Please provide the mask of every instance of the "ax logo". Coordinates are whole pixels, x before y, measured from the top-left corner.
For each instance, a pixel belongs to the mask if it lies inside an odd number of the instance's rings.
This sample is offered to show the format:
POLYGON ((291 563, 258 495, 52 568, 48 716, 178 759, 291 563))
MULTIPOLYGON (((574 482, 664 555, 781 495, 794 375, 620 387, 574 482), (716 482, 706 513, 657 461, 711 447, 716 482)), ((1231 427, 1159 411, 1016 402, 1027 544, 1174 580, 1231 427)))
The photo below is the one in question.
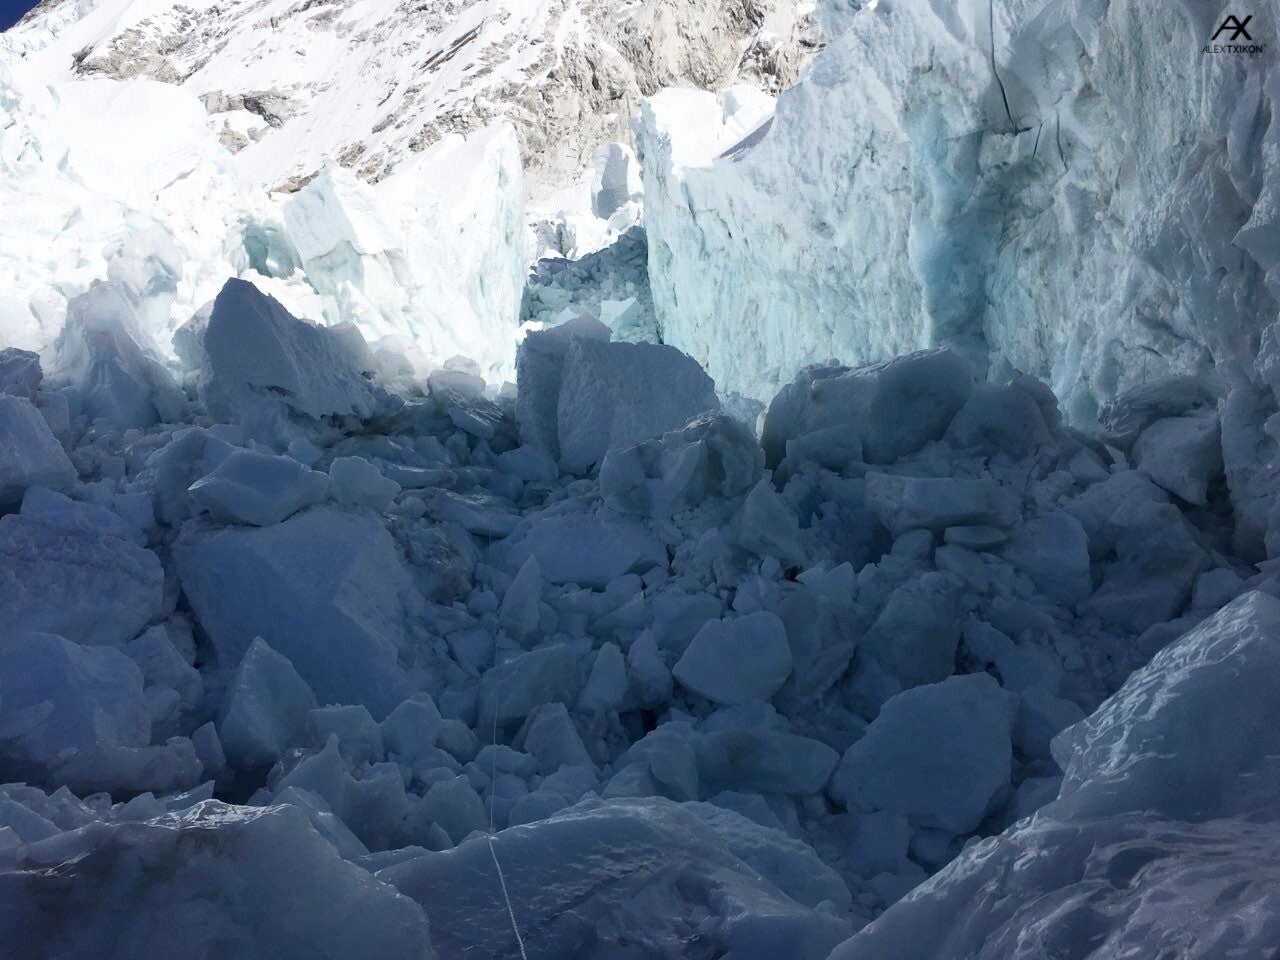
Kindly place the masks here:
POLYGON ((1241 54, 1257 56, 1266 52, 1267 44, 1255 42, 1249 30, 1250 22, 1254 19, 1254 15, 1247 15, 1242 18, 1233 14, 1226 17, 1208 42, 1202 48, 1202 54, 1241 54))
POLYGON ((1239 40, 1242 36, 1244 40, 1252 42, 1252 38, 1247 29, 1248 23, 1253 19, 1253 15, 1248 15, 1242 20, 1233 15, 1228 15, 1215 33, 1210 39, 1210 42, 1216 41, 1225 31, 1230 30, 1234 31, 1227 39, 1232 42, 1239 40))

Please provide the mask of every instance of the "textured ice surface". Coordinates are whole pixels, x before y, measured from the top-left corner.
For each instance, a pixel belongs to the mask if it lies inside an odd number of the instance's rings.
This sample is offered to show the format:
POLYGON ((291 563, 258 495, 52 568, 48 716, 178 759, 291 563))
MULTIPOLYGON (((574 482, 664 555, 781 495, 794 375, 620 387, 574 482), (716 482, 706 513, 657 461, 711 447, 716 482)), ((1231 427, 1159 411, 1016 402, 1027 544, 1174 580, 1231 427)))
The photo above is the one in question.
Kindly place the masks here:
MULTIPOLYGON (((69 303, 95 280, 118 279, 115 254, 144 237, 166 252, 133 275, 151 280, 143 329, 161 354, 170 354, 170 335, 211 299, 229 275, 253 281, 314 322, 355 322, 370 340, 381 339, 392 364, 424 369, 464 352, 498 380, 510 378, 528 245, 579 255, 614 238, 640 220, 638 173, 629 125, 640 98, 666 85, 686 82, 708 89, 735 80, 773 89, 791 82, 817 36, 807 12, 788 0, 770 0, 747 11, 704 0, 689 4, 561 1, 531 6, 499 0, 407 7, 381 0, 361 0, 319 16, 284 0, 260 6, 138 2, 40 7, 0 43, 0 123, 6 131, 0 167, 7 218, 0 267, 0 344, 43 349, 59 334, 69 303), (534 242, 525 215, 526 165, 538 240, 534 242)), ((635 317, 637 296, 591 297, 618 326, 652 321, 635 317)))
POLYGON ((511 379, 520 299, 524 284, 524 184, 516 134, 509 125, 496 125, 463 137, 455 135, 398 164, 392 174, 371 187, 340 167, 330 166, 285 204, 282 215, 310 283, 325 299, 325 317, 330 323, 353 322, 370 341, 389 336, 407 337, 438 363, 460 352, 474 359, 491 380, 511 379), (441 182, 449 184, 449 190, 425 189, 441 182))
POLYGON ((1266 696, 1280 670, 1280 600, 1255 591, 1243 595, 1160 652, 1091 717, 1061 734, 1054 744, 1054 753, 1065 774, 1057 807, 1063 816, 1084 817, 1122 813, 1157 813, 1168 818, 1193 821, 1258 813, 1276 817, 1280 755, 1275 746, 1274 701, 1266 696))
POLYGON ((238 450, 222 460, 214 470, 191 485, 188 491, 194 500, 218 519, 258 526, 268 526, 279 522, 301 509, 322 500, 329 488, 328 480, 324 474, 308 469, 292 458, 238 450))
POLYGON ((766 701, 781 688, 791 671, 792 659, 784 625, 777 615, 768 611, 760 611, 732 621, 709 620, 692 639, 681 658, 673 667, 673 676, 685 687, 717 703, 734 704, 755 700, 766 701))
POLYGON ((828 43, 798 84, 781 94, 769 129, 733 149, 714 135, 730 105, 704 93, 663 92, 646 102, 639 127, 654 303, 664 340, 699 358, 720 386, 767 400, 801 365, 834 357, 846 362, 877 360, 927 345, 950 344, 997 377, 1017 369, 1049 380, 1074 420, 1091 421, 1098 404, 1158 376, 1220 367, 1245 388, 1265 383, 1251 344, 1275 318, 1275 132, 1267 57, 1201 55, 1217 25, 1208 12, 1138 0, 1107 4, 964 1, 960 3, 823 4, 828 43))
POLYGON ((171 299, 172 286, 180 270, 177 252, 161 230, 131 238, 107 271, 115 276, 108 282, 94 281, 89 290, 68 302, 66 323, 52 346, 49 381, 74 388, 82 412, 92 420, 105 419, 118 428, 145 427, 161 420, 179 420, 184 399, 152 340, 148 325, 158 321, 171 299))
MULTIPOLYGON (((82 388, 23 380, 31 408, 71 467, 63 493, 32 485, 0 528, 11 562, 0 595, 19 629, 0 670, 0 756, 13 783, 0 788, 0 883, 15 884, 2 915, 73 956, 90 949, 37 923, 81 904, 82 873, 125 878, 138 862, 159 865, 134 882, 123 956, 169 936, 148 905, 236 884, 190 936, 238 944, 275 892, 239 899, 276 876, 235 838, 326 874, 295 881, 291 911, 357 900, 390 958, 467 948, 506 956, 519 929, 530 957, 643 948, 649 957, 686 957, 691 937, 736 957, 817 956, 890 909, 870 938, 917 898, 988 850, 1049 851, 1063 871, 1044 881, 1075 896, 1073 835, 1118 845, 1113 868, 1085 859, 1079 883, 1133 868, 1132 843, 1159 816, 1262 815, 1274 792, 1264 733, 1228 741, 1261 717, 1276 585, 1270 570, 1232 557, 1224 467, 1202 453, 1212 432, 1156 428, 1172 419, 1206 417, 1204 393, 1177 382, 1111 408, 1107 444, 1063 426, 1053 398, 1030 379, 982 388, 952 353, 920 353, 869 368, 823 367, 803 372, 772 404, 763 446, 740 421, 667 396, 652 422, 638 399, 658 390, 592 320, 533 335, 516 394, 486 389, 474 362, 459 356, 400 397, 364 377, 360 340, 292 318, 248 287, 230 287, 270 336, 242 355, 234 337, 207 351, 221 306, 186 331, 198 371, 178 411, 200 421, 131 426, 58 406, 82 388), (565 370, 584 344, 602 354, 589 405, 601 465, 560 473, 565 370), (219 369, 234 372, 247 417, 219 423, 203 403, 219 369), (1204 479, 1204 506, 1166 488, 1193 475, 1204 479), (1156 659, 1089 720, 1077 723, 1154 655, 1156 659), (1127 789, 1135 812, 1095 814, 1127 789), (217 834, 217 857, 183 836, 217 834), (1010 828, 994 847, 970 843, 1010 828)), ((1181 869, 1192 832, 1228 865, 1248 863, 1251 834, 1222 819, 1159 826, 1175 850, 1129 885, 1160 927, 1159 896, 1224 897, 1220 872, 1191 891, 1181 869)), ((1033 903, 1042 880, 1030 878, 988 909, 947 908, 929 931, 956 938, 1033 903)), ((1093 926, 1051 916, 1026 943, 1087 945, 1093 926)), ((697 396, 707 378, 672 348, 655 346, 658 371, 686 371, 697 396)), ((1234 929, 1224 907, 1196 930, 1234 929)), ((277 954, 313 943, 299 932, 277 954)), ((85 929, 109 923, 97 909, 85 929)))
POLYGON ((565 470, 582 474, 599 465, 608 452, 683 426, 696 416, 720 410, 713 383, 698 364, 676 349, 660 344, 610 342, 608 329, 593 320, 529 334, 521 344, 517 363, 520 394, 518 409, 522 438, 557 458, 565 470))
MULTIPOLYGON (((0 342, 47 346, 43 376, 31 353, 0 353, 0 385, 23 424, 0 454, 8 497, 0 523, 0 760, 0 930, 68 955, 204 953, 371 956, 529 955, 823 957, 839 939, 853 956, 1090 956, 1166 946, 1206 958, 1274 942, 1272 650, 1280 521, 1272 467, 1277 347, 1272 331, 1269 91, 1254 60, 1177 60, 1179 44, 1210 32, 1209 15, 1123 2, 824 5, 829 45, 801 85, 777 101, 750 90, 658 93, 641 123, 649 219, 641 257, 634 160, 613 143, 558 203, 533 209, 537 251, 593 257, 543 267, 518 318, 525 255, 519 144, 479 100, 448 121, 399 113, 441 71, 474 93, 533 45, 501 46, 525 24, 563 24, 545 48, 558 76, 530 91, 538 115, 608 102, 614 127, 631 101, 614 59, 645 58, 658 78, 674 32, 717 32, 699 5, 640 4, 593 41, 613 6, 547 5, 529 13, 486 0, 450 12, 452 53, 434 48, 339 73, 322 97, 309 71, 376 47, 405 12, 381 1, 283 10, 267 3, 270 41, 308 31, 300 50, 252 61, 240 35, 197 63, 203 24, 235 22, 248 7, 48 6, 48 44, 0 39, 0 115, 0 197, 25 232, 0 231, 0 342), (327 165, 308 150, 377 114, 389 125, 346 143, 327 165), (193 112, 188 88, 242 58, 246 69, 193 112), (373 108, 363 98, 403 65, 422 85, 373 108), (163 74, 177 82, 32 82, 76 72, 163 74), (266 197, 236 172, 294 169, 287 196, 266 197), (281 65, 303 85, 284 90, 245 85, 281 65), (520 319, 529 322, 514 387, 508 380, 520 319), (642 269, 654 274, 658 315, 645 315, 642 269), (338 34, 376 6, 372 33, 338 34), (594 92, 561 101, 561 79, 594 92)), ((713 48, 784 77, 790 39, 760 35, 742 49, 724 33, 713 48)))
POLYGON ((448 137, 425 152, 411 154, 375 187, 358 180, 338 166, 326 171, 287 203, 279 203, 238 173, 195 96, 163 82, 107 79, 59 83, 55 93, 37 86, 12 86, 5 65, 0 64, 4 116, 11 117, 4 158, 6 207, 23 226, 29 251, 0 261, 6 292, 0 300, 0 344, 40 349, 59 339, 59 366, 68 378, 93 378, 91 395, 106 415, 118 420, 155 422, 153 358, 172 357, 171 339, 180 326, 216 295, 228 276, 240 276, 285 300, 292 310, 320 323, 355 323, 370 340, 396 335, 438 364, 459 351, 475 356, 497 380, 511 374, 525 264, 524 188, 517 139, 508 124, 448 137), (110 322, 114 340, 84 336, 110 322), (441 181, 454 186, 445 193, 423 188, 441 181), (150 122, 158 114, 168 118, 160 128, 150 122))
POLYGON ((662 562, 664 550, 661 543, 647 527, 630 518, 611 516, 607 514, 565 513, 518 526, 503 546, 512 566, 518 568, 530 558, 536 558, 543 576, 554 583, 574 583, 601 588, 623 574, 643 572, 662 562))
POLYGON ((415 904, 353 864, 344 862, 298 807, 242 808, 209 801, 175 814, 162 814, 145 822, 95 823, 23 849, 21 856, 0 872, 0 935, 6 941, 77 958, 106 957, 174 956, 193 951, 227 951, 245 958, 305 958, 319 955, 432 959, 426 916, 415 904))
POLYGON ((523 294, 520 315, 522 323, 538 323, 553 326, 584 315, 596 317, 608 326, 617 341, 654 341, 659 339, 649 287, 647 264, 647 246, 642 227, 631 227, 603 248, 569 259, 548 257, 535 261, 523 294))
POLYGON ((408 690, 396 658, 403 636, 403 596, 411 588, 394 543, 381 524, 368 517, 319 508, 266 528, 195 529, 178 548, 178 566, 184 591, 211 640, 220 667, 233 670, 256 636, 286 656, 322 702, 363 703, 379 717, 391 712, 408 690))
POLYGON ((0 441, 4 446, 4 455, 0 462, 0 503, 11 506, 21 501, 26 490, 35 485, 58 489, 68 488, 75 479, 75 471, 65 452, 50 430, 47 422, 27 398, 11 395, 0 395, 0 441))
MULTIPOLYGON (((534 824, 511 828, 493 840, 529 957, 544 958, 642 951, 645 956, 672 958, 685 955, 691 936, 714 953, 745 958, 789 957, 822 960, 839 939, 844 922, 833 915, 799 904, 735 854, 733 840, 722 839, 712 823, 664 799, 587 802, 534 824)), ((487 839, 474 837, 447 853, 426 855, 379 871, 378 878, 423 904, 432 915, 432 940, 441 955, 469 953, 479 957, 507 957, 517 948, 509 925, 500 922, 505 910, 499 886, 479 878, 496 878, 487 839)), ((803 861, 789 866, 798 884, 809 865, 803 861)), ((768 843, 768 831, 734 824, 743 833, 759 832, 768 843)))
POLYGON ((288 438, 287 423, 292 416, 316 421, 326 417, 356 416, 369 417, 389 399, 364 376, 370 361, 360 334, 353 329, 319 327, 293 317, 276 301, 245 281, 229 280, 218 295, 199 342, 208 364, 200 385, 210 411, 243 422, 251 434, 276 443, 288 438))
POLYGON ((1066 772, 1059 798, 999 836, 971 846, 949 866, 832 954, 833 959, 954 956, 1032 958, 1060 950, 1078 956, 1105 956, 1175 949, 1190 957, 1267 954, 1280 931, 1280 907, 1274 863, 1277 814, 1274 698, 1268 695, 1280 657, 1280 604, 1271 596, 1249 592, 1162 651, 1089 718, 1061 733, 1053 747, 1066 772))
POLYGON ((121 645, 163 612, 164 571, 156 554, 101 530, 68 528, 12 513, 0 519, 0 608, 6 611, 6 631, 37 630, 59 634, 71 640, 88 644, 121 645))
POLYGON ((48 783, 59 779, 59 768, 79 755, 118 746, 143 747, 150 742, 151 724, 143 694, 142 675, 133 662, 121 652, 107 647, 86 647, 49 633, 35 633, 7 627, 0 647, 0 728, 4 742, 0 754, 4 779, 48 783))
POLYGON ((228 685, 223 712, 218 725, 218 734, 226 757, 235 767, 250 768, 268 766, 278 760, 289 746, 303 741, 307 725, 308 712, 316 706, 314 695, 287 659, 274 651, 259 637, 251 643, 228 685))
POLYGON ((384 476, 375 465, 360 457, 338 457, 330 464, 328 494, 339 503, 385 509, 402 489, 398 483, 384 476))
POLYGON ((1012 759, 1011 738, 1013 699, 991 677, 973 674, 907 690, 887 702, 864 736, 847 751, 832 781, 832 793, 850 807, 889 811, 906 816, 913 825, 943 829, 952 834, 972 832, 995 804, 1008 783, 1012 759))
POLYGON ((819 366, 802 369, 770 403, 762 431, 762 442, 771 466, 782 460, 789 442, 802 441, 809 434, 819 434, 823 446, 839 437, 838 445, 849 448, 849 459, 877 463, 891 462, 939 437, 973 391, 972 369, 950 350, 922 351, 866 367, 819 366))
POLYGON ((630 446, 613 449, 606 454, 600 465, 601 492, 610 506, 622 512, 659 517, 694 507, 710 496, 732 497, 745 492, 757 483, 764 461, 754 437, 746 426, 727 415, 699 417, 683 428, 630 446))

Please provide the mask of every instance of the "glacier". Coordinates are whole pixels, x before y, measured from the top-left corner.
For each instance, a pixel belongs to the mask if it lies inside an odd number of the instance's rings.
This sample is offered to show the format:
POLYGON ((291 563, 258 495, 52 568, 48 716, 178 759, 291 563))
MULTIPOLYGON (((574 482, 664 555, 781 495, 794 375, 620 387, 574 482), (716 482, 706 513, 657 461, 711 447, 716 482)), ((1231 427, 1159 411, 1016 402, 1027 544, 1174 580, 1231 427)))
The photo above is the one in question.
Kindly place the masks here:
POLYGON ((48 0, 0 40, 0 934, 17 958, 245 957, 830 960, 895 957, 1270 956, 1278 939, 1275 685, 1280 678, 1280 508, 1276 508, 1272 57, 1200 51, 1221 16, 1198 5, 1129 0, 677 3, 670 0, 289 3, 48 0))
MULTIPOLYGON (((512 377, 518 312, 525 276, 524 185, 513 128, 501 125, 447 138, 372 187, 335 165, 288 199, 270 197, 236 171, 232 156, 215 140, 199 102, 169 85, 139 78, 123 82, 101 79, 55 84, 46 91, 22 92, 10 86, 7 101, 14 120, 6 135, 6 203, 36 242, 12 237, 13 253, 5 258, 5 294, 0 322, 6 344, 44 351, 61 335, 76 291, 87 292, 95 279, 127 285, 132 339, 164 360, 174 359, 177 328, 211 301, 228 275, 245 277, 319 322, 356 324, 423 373, 458 353, 473 356, 496 382, 512 377), (431 183, 456 185, 456 195, 485 216, 462 216, 431 183), (157 131, 152 118, 158 114, 171 119, 157 131), (132 149, 115 149, 117 136, 132 149)), ((62 345, 50 374, 73 363, 62 345)))
POLYGON ((772 119, 742 132, 729 97, 671 90, 646 101, 638 124, 654 304, 663 338, 701 360, 721 387, 767 400, 802 365, 834 358, 864 364, 930 345, 951 346, 996 380, 1026 372, 1052 385, 1072 422, 1091 423, 1103 405, 1128 389, 1173 374, 1219 374, 1231 386, 1254 391, 1270 382, 1256 360, 1276 315, 1274 73, 1269 58, 1204 55, 1216 10, 1187 3, 941 1, 822 6, 829 42, 798 83, 780 95, 772 119))

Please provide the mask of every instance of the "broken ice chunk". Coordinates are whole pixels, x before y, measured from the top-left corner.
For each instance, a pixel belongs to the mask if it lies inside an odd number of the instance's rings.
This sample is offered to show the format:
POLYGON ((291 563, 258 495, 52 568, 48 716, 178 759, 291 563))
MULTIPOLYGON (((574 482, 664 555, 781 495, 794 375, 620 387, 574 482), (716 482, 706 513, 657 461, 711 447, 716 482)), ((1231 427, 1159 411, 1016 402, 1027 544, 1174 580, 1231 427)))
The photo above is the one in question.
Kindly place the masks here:
POLYGON ((543 576, 547 581, 557 584, 570 583, 601 588, 625 573, 640 572, 667 563, 667 550, 649 529, 633 519, 616 518, 603 514, 568 513, 540 517, 522 522, 502 546, 509 568, 518 569, 531 557, 536 557, 543 576))
POLYGON ((532 554, 524 562, 503 597, 499 613, 499 623, 510 635, 518 640, 524 640, 533 634, 539 626, 542 579, 537 556, 532 554))
POLYGON ((0 394, 8 394, 34 401, 43 376, 38 353, 10 347, 0 350, 0 394))
POLYGON ((578 687, 576 661, 571 648, 562 643, 537 649, 513 658, 487 671, 481 681, 478 708, 480 730, 485 730, 527 717, 539 705, 555 701, 574 703, 578 687))
POLYGON ((626 447, 612 450, 605 455, 600 471, 600 489, 608 504, 619 511, 651 516, 664 516, 691 508, 710 497, 731 498, 747 492, 759 480, 763 465, 763 455, 749 429, 726 415, 701 417, 682 428, 626 447))
POLYGON ((282 420, 295 416, 317 421, 328 416, 372 417, 376 412, 387 412, 398 405, 363 374, 373 363, 357 333, 351 328, 317 326, 292 317, 276 300, 261 293, 250 282, 230 278, 216 298, 202 341, 208 367, 202 389, 211 411, 245 424, 252 436, 279 442, 282 420))
POLYGON ((0 779, 50 783, 61 782, 61 768, 82 753, 100 753, 108 747, 140 747, 150 743, 151 723, 139 668, 120 651, 107 647, 85 647, 57 635, 7 629, 0 633, 0 779))
POLYGON ((162 613, 164 599, 164 575, 157 555, 116 537, 58 528, 16 514, 0 518, 0 609, 6 612, 5 630, 16 632, 25 629, 57 633, 75 642, 120 646, 162 613))
POLYGON ((1243 815, 1258 810, 1274 811, 1280 790, 1280 699, 1274 694, 1280 681, 1280 600, 1260 592, 1248 592, 1159 652, 1089 718, 1065 730, 1053 740, 1053 754, 1066 773, 1056 809, 1061 816, 1086 817, 1131 811, 1155 811, 1173 819, 1194 821, 1243 815))
POLYGON ((323 499, 328 488, 328 480, 324 474, 306 468, 292 458, 247 450, 236 450, 222 460, 214 470, 191 485, 189 491, 192 497, 218 519, 258 526, 266 526, 280 522, 298 511, 323 499))
POLYGON ((610 343, 608 329, 597 322, 568 324, 527 335, 519 350, 517 415, 524 441, 547 451, 571 472, 586 473, 602 461, 606 453, 682 426, 697 415, 720 410, 713 383, 696 361, 672 347, 659 344, 610 343))
POLYGON ((1218 415, 1210 412, 1191 416, 1167 418, 1155 421, 1141 433, 1133 449, 1133 456, 1139 470, 1163 488, 1194 505, 1203 505, 1206 501, 1209 483, 1222 474, 1223 464, 1218 415))
POLYGON ((1011 732, 1016 699, 987 674, 970 674, 907 690, 889 699, 864 735, 847 750, 831 781, 831 795, 850 809, 883 810, 905 814, 915 826, 941 828, 954 834, 971 833, 1008 790, 1012 766, 1011 732))
MULTIPOLYGON (((776 466, 786 454, 789 440, 832 427, 849 431, 860 444, 867 463, 887 464, 939 438, 973 391, 973 374, 967 363, 952 351, 941 349, 914 353, 869 366, 852 369, 840 366, 805 368, 777 394, 766 414, 761 441, 770 467, 776 466)), ((848 449, 857 450, 853 439, 848 449)))
POLYGON ((401 490, 400 484, 384 475, 375 465, 360 457, 335 457, 329 468, 329 495, 338 503, 354 506, 366 506, 378 511, 385 511, 401 490))
POLYGON ((767 700, 783 686, 792 669, 792 656, 782 621, 773 612, 761 611, 731 620, 709 620, 697 633, 672 671, 675 678, 685 687, 718 703, 737 704, 755 700, 767 700))
POLYGON ((903 686, 938 682, 954 672, 955 653, 960 639, 961 583, 953 574, 931 571, 918 575, 895 589, 864 639, 863 646, 896 676, 903 686))
POLYGON ((866 503, 884 526, 895 536, 914 529, 927 529, 940 533, 948 527, 975 526, 1009 527, 1016 521, 1019 512, 1017 498, 991 480, 944 477, 911 477, 872 472, 866 475, 866 503))
POLYGON ((28 488, 38 485, 57 490, 66 490, 77 481, 76 471, 63 448, 51 431, 45 419, 29 400, 18 396, 0 395, 0 507, 16 505, 28 488))
POLYGON ((266 767, 278 760, 288 747, 301 745, 305 742, 308 714, 316 705, 315 697, 288 659, 274 650, 259 637, 250 644, 229 685, 218 730, 227 760, 235 767, 249 769, 266 767))
POLYGON ((4 878, 4 909, 0 914, 0 942, 38 944, 51 955, 70 957, 131 958, 221 954, 249 960, 323 956, 423 957, 429 927, 420 908, 346 861, 313 825, 312 812, 288 803, 259 808, 231 806, 211 799, 178 813, 141 823, 93 824, 29 847, 4 878), (301 909, 299 904, 321 904, 323 909, 301 909))
POLYGON ((467 956, 487 960, 510 957, 516 949, 510 924, 493 921, 506 915, 502 888, 495 882, 474 883, 469 878, 494 878, 493 857, 501 863, 514 916, 535 919, 539 946, 530 957, 667 957, 687 955, 689 932, 696 925, 699 946, 707 956, 823 960, 850 927, 832 913, 806 907, 748 865, 758 861, 780 885, 807 901, 824 884, 843 903, 833 875, 800 877, 790 869, 810 860, 789 844, 746 836, 754 829, 745 819, 727 830, 710 811, 706 820, 681 805, 655 798, 585 801, 538 822, 503 831, 491 840, 477 836, 445 854, 427 854, 378 871, 377 878, 432 909, 431 941, 442 956, 467 956))
POLYGON ((404 636, 405 603, 413 591, 396 545, 381 523, 369 514, 355 514, 320 506, 271 527, 194 530, 176 545, 177 566, 184 591, 224 670, 234 669, 255 637, 260 637, 290 660, 321 701, 328 703, 363 703, 376 718, 384 717, 408 695, 409 683, 397 659, 404 636))

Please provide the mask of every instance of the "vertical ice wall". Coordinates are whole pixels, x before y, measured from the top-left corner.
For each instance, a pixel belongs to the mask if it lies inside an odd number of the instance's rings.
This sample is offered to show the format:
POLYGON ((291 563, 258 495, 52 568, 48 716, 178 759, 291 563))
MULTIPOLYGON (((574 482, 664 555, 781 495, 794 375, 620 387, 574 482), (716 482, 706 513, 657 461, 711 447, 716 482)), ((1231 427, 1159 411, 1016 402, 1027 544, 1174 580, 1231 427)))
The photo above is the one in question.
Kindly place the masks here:
POLYGON ((829 2, 822 16, 830 41, 799 84, 781 96, 770 129, 739 150, 697 152, 686 140, 715 117, 690 123, 690 103, 664 96, 649 100, 640 123, 654 299, 665 340, 704 360, 719 386, 767 398, 803 364, 835 356, 847 362, 873 360, 931 343, 955 346, 997 378, 1017 369, 1049 379, 1074 419, 1085 421, 1115 394, 1170 373, 1219 371, 1240 384, 1261 382, 1253 362, 1263 330, 1276 319, 1280 252, 1276 234, 1278 137, 1270 118, 1280 82, 1273 66, 1277 3, 1262 4, 1250 26, 1262 54, 1202 52, 1225 14, 1217 4, 1147 0, 960 0, 883 1, 871 8, 829 2))
POLYGON ((371 339, 397 335, 439 363, 458 353, 475 360, 490 380, 514 379, 515 348, 519 333, 518 316, 526 269, 523 177, 517 138, 511 124, 499 123, 464 136, 452 135, 426 152, 410 156, 391 175, 371 186, 340 167, 330 166, 283 206, 288 238, 294 242, 310 285, 324 298, 324 316, 330 323, 353 322, 371 339))

